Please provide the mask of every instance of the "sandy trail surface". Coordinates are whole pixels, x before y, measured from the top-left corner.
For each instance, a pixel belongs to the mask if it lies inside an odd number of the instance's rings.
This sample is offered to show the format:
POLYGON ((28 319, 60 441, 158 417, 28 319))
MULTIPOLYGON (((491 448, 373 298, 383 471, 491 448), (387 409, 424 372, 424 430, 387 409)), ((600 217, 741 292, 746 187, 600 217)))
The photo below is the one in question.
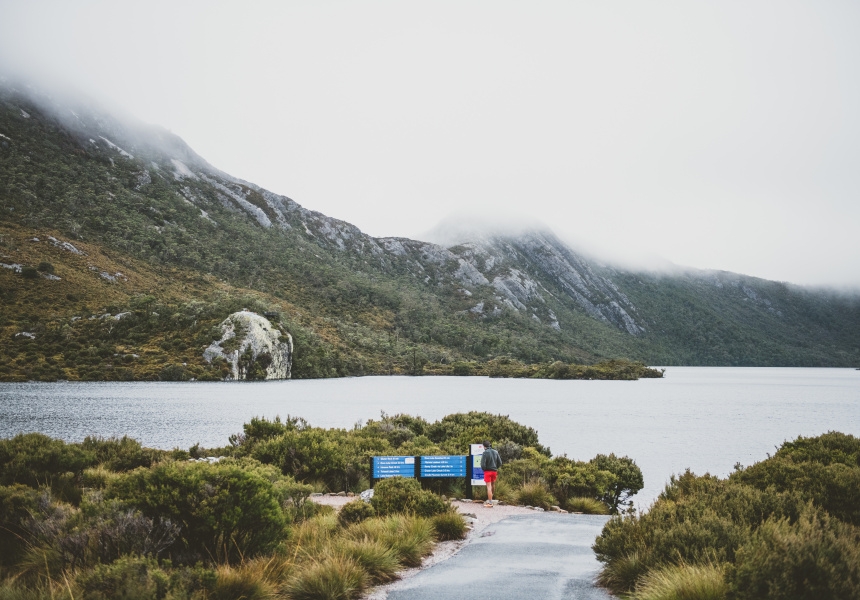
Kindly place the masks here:
MULTIPOLYGON (((389 584, 372 589, 364 598, 368 600, 387 600, 389 596, 412 597, 416 588, 416 583, 411 580, 420 573, 454 556, 471 543, 477 540, 482 542, 490 541, 495 532, 487 531, 488 527, 511 517, 527 518, 528 516, 570 519, 579 517, 596 518, 584 515, 564 515, 556 513, 546 513, 530 508, 498 504, 491 508, 485 507, 481 501, 467 501, 453 500, 452 505, 465 516, 470 528, 464 540, 449 541, 437 543, 433 553, 425 559, 420 567, 405 570, 400 573, 400 579, 389 584)), ((339 508, 356 497, 330 496, 313 496, 313 501, 339 508)), ((599 523, 605 522, 606 517, 597 517, 599 523)), ((608 597, 601 594, 596 597, 608 597)))

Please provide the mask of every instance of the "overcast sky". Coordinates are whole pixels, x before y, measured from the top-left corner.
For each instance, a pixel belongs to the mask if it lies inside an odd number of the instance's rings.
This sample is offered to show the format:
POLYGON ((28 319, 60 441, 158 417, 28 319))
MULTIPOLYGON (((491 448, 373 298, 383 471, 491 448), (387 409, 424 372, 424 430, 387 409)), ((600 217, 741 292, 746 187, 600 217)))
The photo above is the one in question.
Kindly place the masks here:
POLYGON ((5 63, 32 73, 68 78, 89 94, 175 132, 217 168, 292 198, 307 207, 350 222, 372 235, 418 238, 452 213, 542 221, 571 242, 635 261, 657 256, 681 265, 720 269, 805 284, 860 285, 860 4, 855 1, 690 1, 432 2, 217 2, 0 1, 0 56, 5 63))

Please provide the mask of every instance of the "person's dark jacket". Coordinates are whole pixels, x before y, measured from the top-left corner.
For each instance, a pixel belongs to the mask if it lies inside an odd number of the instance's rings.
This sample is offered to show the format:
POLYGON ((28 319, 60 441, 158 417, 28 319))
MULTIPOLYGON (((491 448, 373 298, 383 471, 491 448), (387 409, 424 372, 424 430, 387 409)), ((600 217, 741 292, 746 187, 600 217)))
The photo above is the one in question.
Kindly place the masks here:
POLYGON ((501 458, 498 452, 492 448, 486 448, 483 453, 481 460, 481 469, 484 471, 498 471, 502 464, 501 458))

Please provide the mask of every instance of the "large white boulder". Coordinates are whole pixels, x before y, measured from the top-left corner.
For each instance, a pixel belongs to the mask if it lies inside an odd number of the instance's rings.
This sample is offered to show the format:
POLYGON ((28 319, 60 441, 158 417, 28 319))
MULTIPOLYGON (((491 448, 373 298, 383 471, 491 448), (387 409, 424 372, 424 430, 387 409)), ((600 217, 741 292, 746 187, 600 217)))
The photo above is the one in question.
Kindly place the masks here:
POLYGON ((233 380, 258 379, 275 380, 290 379, 293 348, 293 341, 289 333, 283 333, 266 318, 254 312, 244 310, 230 315, 220 325, 222 335, 221 339, 213 342, 204 352, 203 357, 210 363, 218 358, 224 359, 231 367, 233 380), (264 373, 264 377, 259 376, 264 373))

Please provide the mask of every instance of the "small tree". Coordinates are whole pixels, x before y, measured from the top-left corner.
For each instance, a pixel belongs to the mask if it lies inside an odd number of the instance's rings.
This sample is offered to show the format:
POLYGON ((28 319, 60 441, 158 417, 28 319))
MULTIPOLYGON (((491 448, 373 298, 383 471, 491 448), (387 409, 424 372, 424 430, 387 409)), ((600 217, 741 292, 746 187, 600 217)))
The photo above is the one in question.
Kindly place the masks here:
POLYGON ((644 487, 644 480, 641 470, 632 459, 626 456, 618 457, 613 453, 608 455, 599 454, 589 462, 602 471, 608 471, 616 477, 616 481, 609 485, 602 499, 610 508, 613 513, 617 513, 620 506, 630 504, 629 499, 644 487))

